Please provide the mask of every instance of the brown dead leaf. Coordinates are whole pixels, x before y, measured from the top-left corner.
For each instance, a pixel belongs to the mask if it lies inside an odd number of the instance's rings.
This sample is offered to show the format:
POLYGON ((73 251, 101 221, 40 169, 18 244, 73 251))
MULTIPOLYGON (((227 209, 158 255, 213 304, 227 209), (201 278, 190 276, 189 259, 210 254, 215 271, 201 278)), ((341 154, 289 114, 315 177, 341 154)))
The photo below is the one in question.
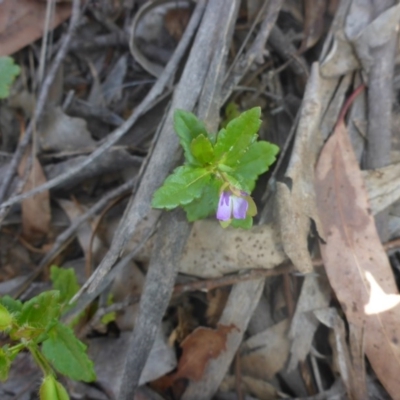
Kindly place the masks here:
POLYGON ((320 38, 324 32, 326 27, 325 18, 325 13, 327 9, 328 4, 328 0, 304 0, 304 38, 301 47, 302 51, 313 47, 320 38))
POLYGON ((183 342, 186 337, 199 326, 199 323, 193 314, 193 305, 189 302, 187 298, 183 298, 182 304, 178 305, 177 309, 177 313, 178 323, 176 327, 169 337, 168 341, 171 347, 175 341, 179 343, 183 342))
POLYGON ((169 34, 178 42, 182 36, 190 19, 191 14, 191 10, 188 8, 179 8, 177 9, 172 9, 168 10, 165 16, 164 21, 165 27, 169 34))
MULTIPOLYGON (((22 234, 24 238, 31 242, 41 239, 48 233, 50 227, 51 215, 49 190, 47 190, 28 198, 22 201, 22 234)), ((26 182, 23 188, 23 193, 28 192, 37 187, 43 184, 47 181, 42 168, 39 162, 35 156, 33 156, 32 165, 27 177, 26 182)), ((26 152, 19 166, 18 172, 21 179, 25 180, 25 170, 27 166, 30 155, 26 152)))
POLYGON ((388 259, 379 239, 371 212, 365 187, 360 170, 344 125, 341 122, 323 149, 316 168, 316 184, 317 204, 327 243, 321 245, 322 256, 329 280, 345 312, 349 322, 359 328, 363 328, 365 333, 365 352, 376 374, 393 399, 400 399, 400 306, 392 304, 392 308, 382 312, 367 314, 364 307, 371 302, 371 277, 381 290, 392 299, 392 295, 399 295, 388 259))
MULTIPOLYGON (((99 261, 103 255, 105 250, 105 247, 101 239, 98 234, 95 235, 92 244, 92 239, 93 231, 96 227, 99 218, 96 218, 92 221, 87 221, 81 224, 77 230, 77 235, 79 243, 87 259, 91 253, 95 262, 99 261)), ((71 222, 78 218, 86 211, 86 207, 82 205, 75 201, 71 201, 63 199, 57 199, 57 201, 60 206, 67 215, 71 222)))
POLYGON ((216 288, 215 290, 211 290, 207 292, 207 296, 208 304, 206 312, 206 318, 208 326, 216 327, 219 320, 226 305, 230 292, 230 288, 226 287, 216 288))
POLYGON ((195 381, 199 381, 202 377, 207 364, 209 360, 217 358, 226 348, 226 342, 228 334, 233 330, 237 328, 233 325, 227 326, 219 324, 216 330, 204 327, 200 327, 193 331, 181 344, 183 352, 178 364, 178 369, 175 375, 175 379, 186 378, 195 381))
MULTIPOLYGON (((0 56, 10 55, 43 36, 46 14, 46 3, 33 0, 3 0, 0 4, 0 56)), ((50 23, 50 29, 53 29, 69 18, 71 11, 71 5, 67 3, 56 4, 54 15, 50 23)))

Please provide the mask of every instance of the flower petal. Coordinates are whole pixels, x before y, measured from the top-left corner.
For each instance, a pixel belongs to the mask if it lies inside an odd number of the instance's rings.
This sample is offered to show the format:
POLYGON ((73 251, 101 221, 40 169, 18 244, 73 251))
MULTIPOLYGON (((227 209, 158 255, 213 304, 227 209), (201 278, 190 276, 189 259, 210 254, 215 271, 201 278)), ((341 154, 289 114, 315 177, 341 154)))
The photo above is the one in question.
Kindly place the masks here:
POLYGON ((227 221, 231 219, 232 207, 232 196, 227 192, 222 192, 220 196, 220 198, 217 211, 216 218, 221 221, 227 221))
POLYGON ((248 207, 248 203, 247 200, 241 197, 233 196, 231 196, 233 205, 233 214, 234 218, 239 219, 245 219, 248 207))

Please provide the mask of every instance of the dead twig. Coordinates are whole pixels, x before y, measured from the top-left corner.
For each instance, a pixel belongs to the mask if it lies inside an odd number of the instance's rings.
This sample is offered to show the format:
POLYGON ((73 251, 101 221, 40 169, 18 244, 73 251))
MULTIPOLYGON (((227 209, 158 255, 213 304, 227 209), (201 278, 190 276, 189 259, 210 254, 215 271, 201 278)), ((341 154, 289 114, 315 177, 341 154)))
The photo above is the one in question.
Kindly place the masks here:
MULTIPOLYGON (((192 291, 209 291, 221 287, 233 285, 242 282, 253 280, 264 279, 269 277, 281 275, 285 273, 294 272, 294 265, 285 265, 270 270, 264 269, 255 269, 247 271, 246 272, 233 275, 229 275, 218 278, 208 279, 182 284, 176 285, 174 289, 174 295, 176 295, 192 291)), ((320 259, 318 265, 322 265, 322 261, 320 259)))
POLYGON ((267 4, 266 16, 262 23, 259 31, 254 41, 248 51, 238 59, 238 61, 233 69, 229 73, 225 79, 222 91, 223 103, 227 100, 233 90, 243 77, 255 60, 256 61, 263 62, 263 55, 265 51, 265 46, 270 33, 275 23, 284 0, 272 0, 267 4))

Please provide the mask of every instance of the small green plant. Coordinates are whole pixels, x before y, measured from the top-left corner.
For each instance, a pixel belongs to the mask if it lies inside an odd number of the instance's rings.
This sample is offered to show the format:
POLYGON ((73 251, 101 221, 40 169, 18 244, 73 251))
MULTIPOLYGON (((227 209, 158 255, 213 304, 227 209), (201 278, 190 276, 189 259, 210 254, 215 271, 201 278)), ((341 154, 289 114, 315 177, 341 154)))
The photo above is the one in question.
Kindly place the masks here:
POLYGON ((14 63, 14 60, 10 57, 0 57, 0 99, 8 98, 9 92, 10 87, 14 80, 16 76, 18 76, 20 72, 20 67, 14 63))
POLYGON ((258 176, 267 171, 270 165, 274 163, 279 149, 276 145, 263 141, 258 141, 258 132, 261 122, 260 118, 261 110, 257 107, 246 111, 232 119, 216 134, 208 133, 204 124, 191 113, 183 110, 176 110, 174 116, 174 127, 184 151, 185 162, 183 166, 177 167, 154 194, 152 201, 152 207, 170 210, 180 206, 185 210, 188 220, 193 221, 204 218, 214 213, 224 228, 230 225, 247 229, 253 225, 253 218, 257 212, 256 206, 250 195, 255 186, 258 176))
POLYGON ((93 365, 86 353, 86 347, 75 335, 72 329, 60 322, 60 317, 70 308, 69 301, 79 289, 74 270, 51 266, 51 279, 55 290, 46 291, 23 303, 8 296, 0 297, 0 331, 4 331, 10 338, 12 344, 7 344, 0 349, 0 380, 5 381, 8 377, 9 370, 12 362, 20 351, 29 350, 35 361, 42 370, 44 378, 40 388, 40 400, 68 400, 69 396, 63 386, 57 381, 56 372, 60 373, 73 379, 88 382, 94 381, 96 377, 93 365))

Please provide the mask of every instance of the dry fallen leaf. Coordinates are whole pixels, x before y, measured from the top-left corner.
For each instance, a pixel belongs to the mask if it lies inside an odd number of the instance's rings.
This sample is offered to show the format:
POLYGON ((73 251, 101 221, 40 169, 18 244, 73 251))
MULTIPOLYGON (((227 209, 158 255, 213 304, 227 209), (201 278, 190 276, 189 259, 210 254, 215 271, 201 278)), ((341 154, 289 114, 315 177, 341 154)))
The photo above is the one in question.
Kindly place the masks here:
MULTIPOLYGON (((95 262, 99 260, 103 255, 105 247, 97 233, 93 239, 93 243, 91 242, 92 238, 93 230, 97 223, 96 219, 95 221, 87 221, 81 224, 77 230, 77 235, 79 243, 85 255, 85 258, 89 257, 90 252, 91 253, 95 262)), ((71 222, 75 221, 78 218, 86 211, 86 207, 75 202, 63 199, 58 199, 57 201, 60 206, 67 215, 71 222)))
MULTIPOLYGON (((33 0, 4 0, 0 2, 0 56, 10 55, 43 36, 46 14, 47 4, 33 0)), ((71 5, 67 3, 65 4, 58 4, 55 8, 54 15, 50 22, 50 30, 55 28, 69 17, 71 13, 71 5)))
POLYGON ((242 345, 240 349, 241 353, 241 362, 242 374, 262 380, 268 380, 273 378, 285 365, 289 355, 290 345, 290 341, 287 334, 290 322, 286 319, 255 335, 246 340, 242 345))
POLYGON ((212 327, 216 327, 226 305, 229 295, 230 291, 230 287, 224 287, 220 288, 216 288, 215 290, 209 290, 207 293, 207 298, 208 302, 207 306, 206 315, 207 324, 212 327))
POLYGON ((277 228, 272 225, 265 225, 253 227, 250 231, 232 228, 223 230, 216 221, 208 220, 201 220, 195 222, 182 255, 179 272, 190 275, 208 278, 220 276, 240 270, 255 268, 271 269, 287 260, 282 248, 277 228))
POLYGON ((304 96, 300 119, 293 151, 285 177, 285 182, 277 182, 277 193, 278 213, 282 242, 285 252, 299 271, 306 273, 313 270, 311 258, 308 249, 308 237, 312 219, 315 223, 319 232, 319 218, 316 211, 313 181, 314 172, 313 168, 317 155, 319 140, 318 130, 321 106, 320 99, 320 84, 318 64, 314 63, 304 96))
POLYGON ((217 358, 226 348, 226 342, 228 334, 237 327, 232 325, 228 326, 223 325, 219 325, 216 330, 204 327, 200 327, 193 331, 181 344, 183 352, 178 364, 178 369, 175 375, 175 379, 186 378, 195 381, 199 381, 202 377, 206 366, 209 360, 217 358))
MULTIPOLYGON (((247 392, 254 397, 246 396, 246 398, 255 398, 259 400, 274 400, 279 398, 277 391, 273 384, 270 383, 263 380, 256 379, 248 376, 242 376, 241 379, 242 388, 246 394, 247 392)), ((236 390, 237 386, 237 380, 236 376, 227 375, 222 382, 219 390, 222 392, 231 392, 236 390)))
MULTIPOLYGON (((22 201, 22 228, 23 236, 29 241, 33 242, 39 239, 41 239, 49 232, 51 218, 50 199, 49 191, 47 190, 28 198, 22 201)), ((23 193, 27 192, 43 184, 47 181, 42 168, 36 157, 32 155, 32 165, 27 177, 25 175, 25 170, 29 163, 30 154, 26 153, 19 166, 18 171, 20 177, 23 181, 26 177, 26 182, 23 188, 23 193)))
POLYGON ((369 315, 365 313, 364 307, 370 302, 372 290, 367 276, 372 277, 381 290, 388 295, 399 295, 388 259, 378 236, 370 208, 367 194, 360 170, 344 125, 340 123, 322 150, 316 169, 316 189, 318 209, 327 242, 321 244, 322 255, 329 280, 340 302, 349 322, 359 328, 363 328, 365 333, 365 352, 376 374, 393 399, 400 399, 400 305, 394 306, 385 312, 369 315))
POLYGON ((347 339, 347 335, 344 322, 335 308, 327 308, 316 310, 314 312, 315 316, 325 325, 329 327, 333 330, 333 334, 329 337, 333 353, 332 356, 333 370, 339 372, 342 380, 346 387, 350 399, 362 399, 366 398, 365 366, 363 362, 364 356, 362 353, 358 357, 362 368, 357 368, 359 363, 355 359, 355 354, 350 355, 349 347, 347 339))
POLYGON ((158 391, 163 393, 170 389, 173 393, 175 398, 180 398, 185 390, 187 380, 198 381, 202 379, 205 369, 209 361, 218 357, 226 348, 227 335, 234 330, 239 329, 232 325, 228 326, 219 324, 216 330, 204 327, 199 327, 186 337, 181 344, 183 352, 180 358, 176 372, 162 377, 152 383, 152 387, 158 391))
POLYGON ((301 45, 301 49, 304 50, 308 49, 315 45, 317 41, 321 38, 326 28, 325 15, 326 10, 327 12, 328 0, 304 0, 304 12, 305 16, 304 25, 303 40, 301 45))
POLYGON ((314 335, 320 323, 314 315, 315 310, 327 308, 330 300, 330 291, 328 283, 324 276, 318 277, 309 273, 305 278, 301 290, 300 296, 297 303, 296 310, 291 322, 290 330, 288 335, 292 342, 290 348, 290 360, 287 367, 288 372, 294 369, 298 366, 299 361, 304 361, 311 350, 314 335))

